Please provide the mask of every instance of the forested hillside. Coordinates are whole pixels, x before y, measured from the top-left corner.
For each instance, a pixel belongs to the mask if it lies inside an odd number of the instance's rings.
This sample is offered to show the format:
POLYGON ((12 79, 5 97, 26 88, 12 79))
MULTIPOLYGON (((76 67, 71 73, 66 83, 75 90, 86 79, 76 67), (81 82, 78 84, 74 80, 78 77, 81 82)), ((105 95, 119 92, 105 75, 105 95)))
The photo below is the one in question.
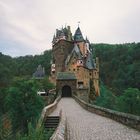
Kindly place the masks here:
POLYGON ((43 53, 44 54, 32 56, 32 55, 23 56, 14 58, 11 57, 0 53, 0 87, 4 87, 10 84, 11 80, 15 77, 24 77, 26 76, 31 77, 32 75, 35 71, 38 65, 41 64, 44 68, 45 66, 45 71, 47 75, 50 73, 50 66, 51 54, 51 50, 48 50, 43 53))
POLYGON ((125 89, 130 88, 140 88, 140 43, 132 43, 130 44, 118 44, 114 45, 106 44, 92 44, 93 50, 93 52, 95 52, 97 57, 99 57, 100 67, 100 79, 113 93, 117 95, 121 95, 125 89))

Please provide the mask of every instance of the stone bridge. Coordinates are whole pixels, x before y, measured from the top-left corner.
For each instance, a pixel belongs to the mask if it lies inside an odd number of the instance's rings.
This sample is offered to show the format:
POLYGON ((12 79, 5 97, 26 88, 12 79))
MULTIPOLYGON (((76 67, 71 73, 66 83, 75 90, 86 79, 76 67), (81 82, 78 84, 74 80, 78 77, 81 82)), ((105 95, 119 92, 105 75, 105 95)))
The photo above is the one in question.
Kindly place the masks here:
POLYGON ((66 116, 67 120, 67 140, 140 140, 140 132, 134 129, 108 118, 92 113, 84 109, 72 98, 62 98, 58 104, 56 109, 50 115, 54 116, 56 115, 58 116, 61 109, 62 109, 66 116))

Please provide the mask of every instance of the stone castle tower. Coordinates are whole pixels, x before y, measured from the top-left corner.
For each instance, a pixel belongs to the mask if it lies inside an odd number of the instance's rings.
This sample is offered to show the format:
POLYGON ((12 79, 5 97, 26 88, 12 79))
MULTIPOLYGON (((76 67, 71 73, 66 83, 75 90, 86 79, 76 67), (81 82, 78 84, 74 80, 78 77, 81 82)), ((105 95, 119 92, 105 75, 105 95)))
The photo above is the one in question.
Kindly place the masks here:
POLYGON ((97 57, 95 61, 93 58, 93 54, 91 51, 90 47, 90 43, 88 39, 84 39, 84 38, 80 29, 80 27, 79 26, 75 32, 74 36, 72 36, 70 26, 66 26, 68 27, 63 28, 60 30, 57 29, 52 42, 52 56, 51 75, 50 79, 55 83, 58 91, 62 91, 62 96, 67 96, 65 90, 66 90, 66 88, 68 93, 68 89, 72 91, 68 95, 77 94, 77 96, 85 96, 87 99, 91 86, 93 86, 94 87, 96 96, 99 96, 100 93, 99 88, 99 64, 98 59, 97 57), (92 80, 93 85, 89 85, 91 80, 92 80))

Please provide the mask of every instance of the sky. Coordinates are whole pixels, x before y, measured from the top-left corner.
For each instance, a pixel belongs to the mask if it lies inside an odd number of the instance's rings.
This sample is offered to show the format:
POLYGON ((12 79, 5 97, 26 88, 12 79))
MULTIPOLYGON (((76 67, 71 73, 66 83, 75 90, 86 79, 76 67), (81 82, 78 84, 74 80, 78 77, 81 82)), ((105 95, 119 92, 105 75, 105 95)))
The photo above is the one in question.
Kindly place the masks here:
POLYGON ((74 34, 80 20, 80 27, 84 37, 87 36, 91 43, 110 43, 112 44, 119 43, 140 42, 140 0, 0 0, 0 52, 14 57, 19 56, 41 54, 46 50, 51 49, 51 44, 53 36, 57 28, 59 29, 70 24, 73 35, 74 34))

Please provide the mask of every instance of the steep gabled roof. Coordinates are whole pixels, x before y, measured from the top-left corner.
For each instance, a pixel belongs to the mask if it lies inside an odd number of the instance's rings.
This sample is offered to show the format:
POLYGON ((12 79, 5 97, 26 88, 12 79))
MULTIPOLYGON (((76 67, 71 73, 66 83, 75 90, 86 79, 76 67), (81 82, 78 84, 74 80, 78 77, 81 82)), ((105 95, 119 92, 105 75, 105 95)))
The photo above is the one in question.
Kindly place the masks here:
POLYGON ((78 27, 74 35, 74 41, 79 42, 84 41, 84 39, 81 31, 79 27, 78 27))
POLYGON ((78 59, 82 59, 82 55, 80 50, 78 46, 76 45, 78 44, 74 44, 74 49, 73 47, 72 53, 75 52, 77 54, 78 58, 78 59))
POLYGON ((85 66, 89 69, 94 69, 95 68, 94 64, 93 57, 92 53, 88 53, 88 57, 87 55, 85 66))
POLYGON ((33 72, 33 77, 38 78, 43 78, 45 75, 45 71, 44 67, 43 67, 40 65, 38 65, 37 70, 36 70, 34 74, 33 72))
POLYGON ((76 45, 78 44, 74 44, 74 47, 71 53, 70 52, 70 56, 69 54, 65 62, 65 64, 68 64, 70 60, 73 55, 73 54, 77 54, 76 55, 78 59, 82 59, 82 55, 80 50, 78 46, 76 45))

